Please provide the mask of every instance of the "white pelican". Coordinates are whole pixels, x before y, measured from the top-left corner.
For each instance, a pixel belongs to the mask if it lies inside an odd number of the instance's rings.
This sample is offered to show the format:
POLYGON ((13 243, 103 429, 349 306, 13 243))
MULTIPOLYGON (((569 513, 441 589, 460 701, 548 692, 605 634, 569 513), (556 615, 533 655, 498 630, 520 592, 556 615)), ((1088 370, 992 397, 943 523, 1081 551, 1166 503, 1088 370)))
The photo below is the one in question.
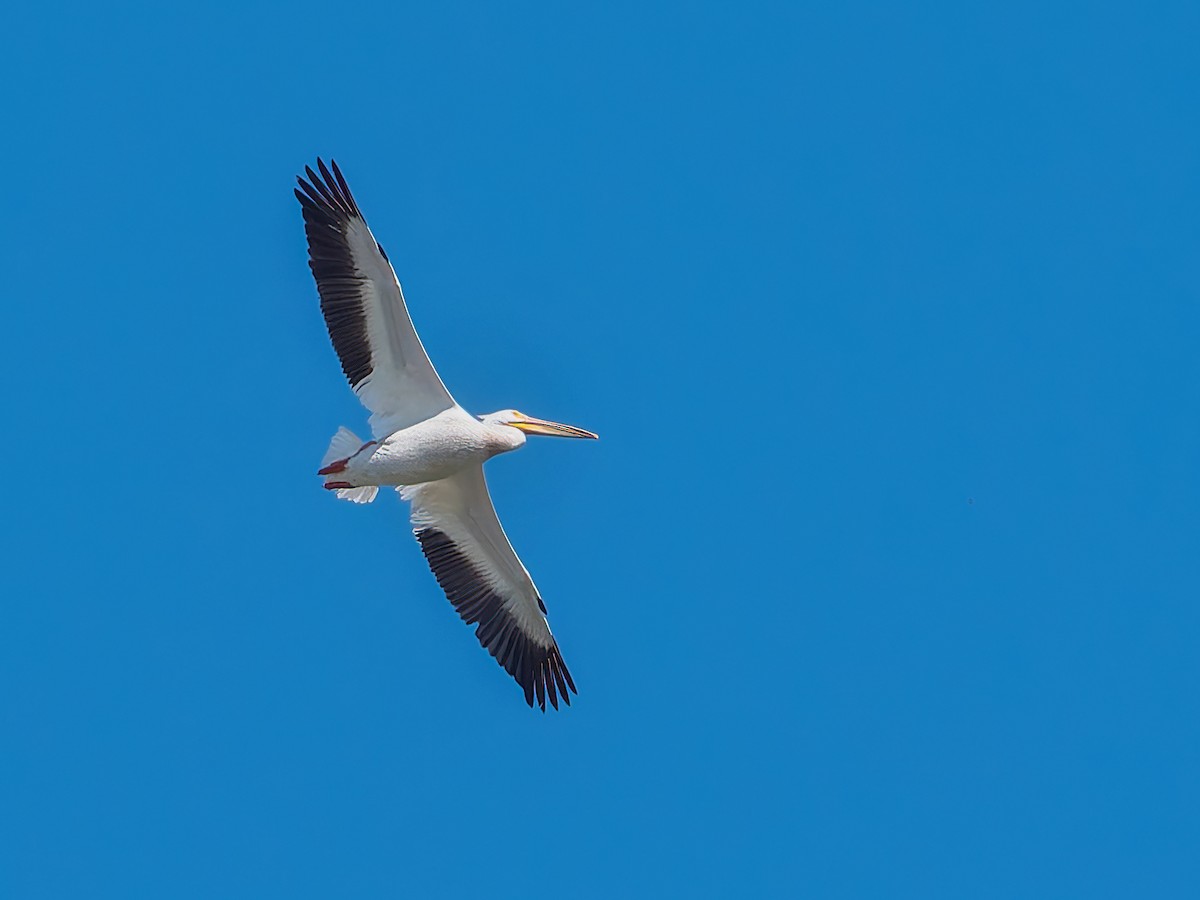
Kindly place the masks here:
POLYGON ((369 412, 373 440, 364 442, 343 427, 335 434, 318 472, 338 497, 358 503, 372 502, 381 486, 394 486, 412 504, 411 521, 415 535, 441 588, 464 621, 475 625, 478 641, 521 686, 531 708, 535 698, 544 712, 546 695, 556 710, 559 696, 569 705, 575 686, 549 627, 541 597, 502 529, 489 495, 482 467, 490 457, 522 447, 528 434, 593 439, 598 436, 582 429, 530 417, 509 408, 476 419, 456 403, 441 381, 412 326, 399 282, 384 251, 373 237, 335 161, 331 170, 318 158, 319 175, 307 166, 295 193, 301 204, 312 270, 330 338, 353 390, 369 412))

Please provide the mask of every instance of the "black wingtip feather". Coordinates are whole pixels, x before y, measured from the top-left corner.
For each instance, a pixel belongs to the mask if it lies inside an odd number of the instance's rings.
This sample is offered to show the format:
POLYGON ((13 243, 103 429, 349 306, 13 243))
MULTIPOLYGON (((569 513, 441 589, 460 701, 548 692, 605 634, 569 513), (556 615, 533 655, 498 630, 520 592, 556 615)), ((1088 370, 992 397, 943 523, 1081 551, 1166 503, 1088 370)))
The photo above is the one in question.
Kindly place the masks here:
POLYGON ((310 264, 321 299, 321 307, 332 342, 348 381, 356 389, 372 374, 373 362, 361 287, 365 278, 356 265, 347 237, 353 219, 363 219, 344 178, 334 164, 336 176, 332 176, 322 160, 317 159, 319 174, 309 166, 304 167, 307 179, 298 176, 295 194, 301 205, 309 249, 310 264))
POLYGON ((547 693, 552 707, 557 710, 559 696, 569 707, 568 684, 571 691, 577 693, 553 637, 549 646, 544 646, 523 632, 504 604, 503 598, 489 587, 445 533, 433 528, 423 528, 414 531, 434 575, 461 618, 467 623, 476 625, 476 635, 482 645, 521 687, 527 704, 532 708, 536 701, 541 710, 545 711, 547 693))
MULTIPOLYGON (((555 681, 551 673, 551 677, 545 677, 545 681, 546 691, 552 706, 557 711, 558 705, 555 681)), ((552 670, 552 661, 548 659, 543 662, 543 667, 547 670, 552 670)))

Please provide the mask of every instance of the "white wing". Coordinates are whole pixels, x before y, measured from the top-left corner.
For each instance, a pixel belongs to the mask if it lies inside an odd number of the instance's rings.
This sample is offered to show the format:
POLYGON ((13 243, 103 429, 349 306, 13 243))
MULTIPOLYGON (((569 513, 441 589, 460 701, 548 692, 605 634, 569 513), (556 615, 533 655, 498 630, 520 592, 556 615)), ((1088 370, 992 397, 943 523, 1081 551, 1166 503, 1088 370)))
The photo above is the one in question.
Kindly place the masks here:
POLYGON ((568 690, 577 691, 546 620, 545 608, 533 582, 504 533, 491 502, 481 465, 474 465, 444 480, 399 489, 404 499, 413 501, 412 520, 415 534, 437 580, 464 621, 478 625, 475 636, 521 686, 531 707, 536 699, 544 712, 547 693, 555 710, 559 693, 569 706, 568 690))
POLYGON ((318 158, 319 175, 306 166, 308 180, 297 178, 300 188, 295 193, 302 206, 312 271, 321 297, 321 308, 335 349, 352 388, 371 413, 370 424, 376 439, 431 417, 455 405, 424 350, 412 324, 398 280, 385 253, 370 232, 335 162, 331 173, 318 158))

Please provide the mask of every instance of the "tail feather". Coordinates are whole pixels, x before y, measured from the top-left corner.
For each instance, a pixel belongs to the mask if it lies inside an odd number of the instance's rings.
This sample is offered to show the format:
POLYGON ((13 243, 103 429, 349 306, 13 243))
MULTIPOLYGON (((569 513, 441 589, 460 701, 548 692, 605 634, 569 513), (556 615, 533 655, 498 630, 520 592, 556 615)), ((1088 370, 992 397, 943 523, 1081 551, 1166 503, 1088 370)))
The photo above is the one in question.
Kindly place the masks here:
POLYGON ((317 473, 326 477, 326 488, 334 491, 338 497, 354 503, 363 504, 373 502, 378 492, 378 487, 373 485, 360 486, 356 487, 336 478, 337 474, 345 471, 350 459, 366 446, 355 434, 345 427, 339 427, 330 444, 321 462, 321 468, 317 473))
POLYGON ((363 446, 363 442, 350 430, 341 426, 333 437, 325 454, 321 461, 321 467, 325 468, 332 463, 345 460, 352 456, 363 446))
POLYGON ((344 499, 357 504, 364 504, 372 502, 375 498, 378 492, 378 487, 374 485, 368 485, 360 487, 341 489, 336 489, 336 494, 340 499, 344 499))

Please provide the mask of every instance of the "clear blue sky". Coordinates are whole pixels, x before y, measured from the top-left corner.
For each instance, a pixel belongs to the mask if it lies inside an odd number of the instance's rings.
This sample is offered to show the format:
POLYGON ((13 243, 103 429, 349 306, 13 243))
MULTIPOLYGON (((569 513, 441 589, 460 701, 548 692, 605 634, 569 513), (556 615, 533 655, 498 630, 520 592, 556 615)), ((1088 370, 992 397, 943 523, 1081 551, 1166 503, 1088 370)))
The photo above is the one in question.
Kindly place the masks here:
POLYGON ((0 40, 4 126, 4 500, 0 619, 0 894, 6 898, 417 897, 1198 897, 1200 378, 1200 13, 1194 3, 766 4, 734 12, 724 4, 374 4, 104 5, 48 2, 10 8, 0 40), (488 468, 499 513, 541 589, 581 694, 567 712, 533 712, 437 591, 394 495, 363 509, 334 501, 313 474, 334 428, 366 424, 329 348, 308 269, 293 176, 318 155, 337 157, 403 281, 420 335, 457 398, 476 413, 510 406, 599 431, 600 443, 537 441, 488 468))

